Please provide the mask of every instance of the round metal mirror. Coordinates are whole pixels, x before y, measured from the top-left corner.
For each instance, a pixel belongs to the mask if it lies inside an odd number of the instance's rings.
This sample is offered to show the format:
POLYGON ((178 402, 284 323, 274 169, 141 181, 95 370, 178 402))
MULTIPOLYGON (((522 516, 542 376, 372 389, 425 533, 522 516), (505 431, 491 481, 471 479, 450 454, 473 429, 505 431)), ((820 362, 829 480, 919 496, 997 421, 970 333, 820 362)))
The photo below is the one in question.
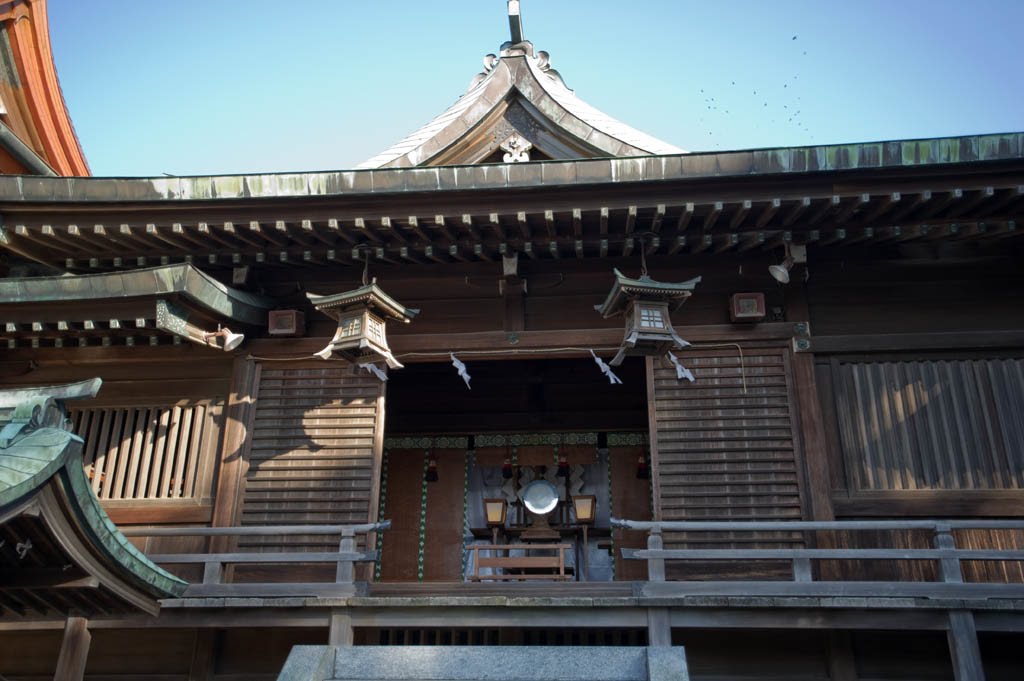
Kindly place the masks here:
POLYGON ((524 504, 529 511, 535 514, 544 515, 554 510, 558 503, 558 493, 555 487, 549 482, 545 480, 535 480, 527 485, 523 490, 522 497, 524 504))

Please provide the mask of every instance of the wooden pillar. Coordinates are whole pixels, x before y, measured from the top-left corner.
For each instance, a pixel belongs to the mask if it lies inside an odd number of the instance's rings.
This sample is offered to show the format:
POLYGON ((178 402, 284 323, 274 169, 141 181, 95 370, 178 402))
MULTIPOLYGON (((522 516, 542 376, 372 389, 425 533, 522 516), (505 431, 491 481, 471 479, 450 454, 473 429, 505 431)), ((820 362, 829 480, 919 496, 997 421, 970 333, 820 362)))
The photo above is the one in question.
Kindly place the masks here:
POLYGON ((795 342, 810 342, 811 352, 792 352, 793 389, 795 394, 805 480, 807 489, 808 517, 813 520, 834 520, 834 513, 831 501, 831 483, 828 465, 827 442, 822 411, 815 377, 811 317, 805 283, 793 281, 786 289, 787 320, 793 321, 795 342))
POLYGON ((829 632, 829 636, 827 646, 828 652, 829 681, 857 681, 857 675, 852 643, 852 638, 850 632, 843 630, 834 630, 829 632))
POLYGON ((354 645, 354 632, 351 615, 347 610, 341 609, 331 610, 329 629, 329 645, 349 647, 354 645))
MULTIPOLYGON (((219 465, 217 490, 213 513, 212 525, 216 527, 231 527, 238 524, 241 502, 248 462, 249 433, 255 409, 260 369, 259 365, 252 359, 238 358, 234 362, 231 384, 225 414, 226 421, 219 465)), ((218 552, 230 551, 235 538, 229 537, 216 537, 211 540, 211 551, 218 552)))
POLYGON ((652 494, 652 519, 661 520, 661 495, 659 453, 657 434, 656 400, 655 389, 654 366, 655 357, 645 357, 645 371, 647 395, 648 421, 648 431, 650 458, 650 479, 652 494))
POLYGON ((648 646, 671 646, 671 621, 668 607, 652 607, 648 609, 648 646))
POLYGON ((54 678, 55 681, 83 681, 91 639, 91 635, 88 629, 88 619, 71 616, 67 619, 54 678))
POLYGON ((188 681, 210 681, 213 677, 213 673, 216 653, 217 631, 210 629, 201 629, 196 631, 196 637, 192 660, 188 677, 188 681))
POLYGON ((954 673, 954 681, 984 681, 985 678, 973 612, 965 610, 953 610, 948 613, 948 624, 947 637, 954 673))

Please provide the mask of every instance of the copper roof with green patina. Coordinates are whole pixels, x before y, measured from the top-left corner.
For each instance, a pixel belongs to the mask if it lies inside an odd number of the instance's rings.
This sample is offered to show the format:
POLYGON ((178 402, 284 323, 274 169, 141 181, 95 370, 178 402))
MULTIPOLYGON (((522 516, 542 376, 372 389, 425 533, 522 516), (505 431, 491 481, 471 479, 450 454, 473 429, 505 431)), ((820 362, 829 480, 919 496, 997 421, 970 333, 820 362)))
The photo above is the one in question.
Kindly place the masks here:
POLYGON ((664 300, 674 303, 673 308, 677 307, 689 297, 696 286, 701 280, 700 276, 683 282, 671 283, 654 281, 646 273, 635 279, 625 276, 616 268, 614 272, 616 279, 611 290, 603 303, 594 307, 605 317, 610 317, 622 313, 628 301, 640 297, 651 299, 664 300))
MULTIPOLYGON (((84 471, 81 455, 83 439, 54 423, 65 418, 63 410, 44 387, 0 392, 0 517, 34 497, 52 481, 62 484, 71 507, 67 510, 73 523, 80 528, 91 550, 101 555, 109 568, 120 577, 155 600, 180 595, 188 584, 154 564, 125 538, 106 514, 93 492, 84 471)), ((98 378, 89 383, 94 392, 99 384, 98 378)), ((62 395, 62 386, 57 386, 51 392, 62 395)))
POLYGON ((312 305, 325 314, 337 319, 342 308, 358 304, 364 304, 385 314, 397 320, 409 322, 419 313, 419 309, 407 308, 396 301, 384 292, 376 283, 376 279, 354 290, 323 296, 307 293, 307 297, 312 305))

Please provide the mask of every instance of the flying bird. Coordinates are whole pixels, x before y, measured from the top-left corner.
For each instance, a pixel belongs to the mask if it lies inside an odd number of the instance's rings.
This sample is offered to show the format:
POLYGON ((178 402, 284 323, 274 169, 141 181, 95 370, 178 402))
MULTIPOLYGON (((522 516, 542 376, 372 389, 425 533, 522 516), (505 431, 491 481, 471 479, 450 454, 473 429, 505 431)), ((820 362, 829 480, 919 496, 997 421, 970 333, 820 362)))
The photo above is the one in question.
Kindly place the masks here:
POLYGON ((608 377, 610 384, 622 384, 622 381, 613 372, 610 366, 595 354, 593 350, 589 351, 603 374, 608 377))
POLYGON ((455 357, 454 353, 450 353, 451 360, 459 375, 464 381, 468 389, 472 390, 470 384, 471 377, 468 372, 465 364, 455 357))

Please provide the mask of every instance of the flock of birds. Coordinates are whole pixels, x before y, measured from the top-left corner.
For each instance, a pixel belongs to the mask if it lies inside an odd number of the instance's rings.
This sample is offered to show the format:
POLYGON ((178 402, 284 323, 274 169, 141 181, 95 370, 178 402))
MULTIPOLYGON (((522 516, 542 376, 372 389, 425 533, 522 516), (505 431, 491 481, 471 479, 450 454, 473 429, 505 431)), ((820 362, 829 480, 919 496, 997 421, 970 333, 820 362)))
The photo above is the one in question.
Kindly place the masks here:
MULTIPOLYGON (((781 87, 773 86, 751 87, 751 94, 749 98, 741 93, 745 85, 735 80, 730 80, 729 91, 713 96, 710 90, 700 89, 703 100, 704 111, 699 117, 699 121, 706 129, 721 120, 720 116, 731 116, 731 110, 742 107, 749 112, 751 108, 762 110, 761 120, 767 125, 777 126, 780 122, 807 135, 810 140, 815 139, 801 116, 802 99, 798 94, 799 75, 793 74, 790 78, 782 83, 781 87)), ((714 137, 714 130, 707 129, 708 136, 714 137)), ((797 41, 798 36, 793 35, 790 42, 797 41)), ((761 124, 754 122, 754 129, 760 128, 761 124)), ((807 50, 800 50, 803 56, 807 55, 807 50)))

